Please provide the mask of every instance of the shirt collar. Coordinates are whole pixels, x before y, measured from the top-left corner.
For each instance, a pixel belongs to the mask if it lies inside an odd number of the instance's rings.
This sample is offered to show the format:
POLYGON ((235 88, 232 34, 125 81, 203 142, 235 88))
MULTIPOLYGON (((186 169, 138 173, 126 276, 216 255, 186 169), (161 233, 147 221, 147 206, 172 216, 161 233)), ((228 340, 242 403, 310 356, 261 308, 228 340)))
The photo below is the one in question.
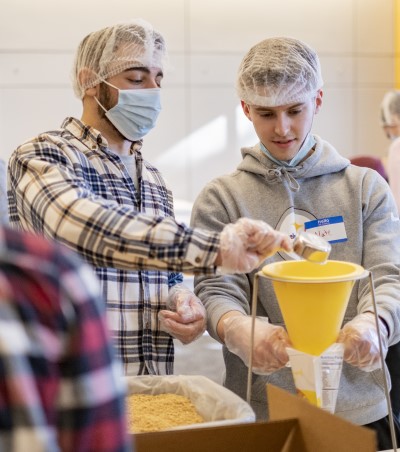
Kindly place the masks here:
MULTIPOLYGON (((98 130, 93 127, 87 125, 78 119, 71 117, 67 117, 64 121, 61 127, 67 130, 81 142, 89 148, 93 150, 99 148, 104 151, 109 151, 108 144, 107 140, 101 134, 98 130)), ((144 140, 139 140, 134 142, 133 141, 130 149, 130 153, 133 154, 141 149, 144 140)))

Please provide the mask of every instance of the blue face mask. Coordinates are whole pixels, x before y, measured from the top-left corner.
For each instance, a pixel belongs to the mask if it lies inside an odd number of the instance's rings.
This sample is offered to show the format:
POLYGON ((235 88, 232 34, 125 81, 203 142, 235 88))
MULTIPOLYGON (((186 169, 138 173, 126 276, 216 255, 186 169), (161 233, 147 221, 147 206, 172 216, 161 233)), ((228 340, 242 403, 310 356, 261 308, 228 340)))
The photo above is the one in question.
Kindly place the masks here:
POLYGON ((261 142, 260 147, 263 153, 271 160, 280 166, 295 167, 300 161, 304 159, 304 158, 315 144, 316 140, 311 133, 308 133, 302 145, 296 155, 289 161, 282 161, 275 158, 261 142))
POLYGON ((105 81, 103 82, 113 87, 119 91, 118 101, 116 105, 107 111, 104 108, 96 98, 97 103, 104 109, 106 116, 121 134, 127 139, 131 141, 137 141, 144 137, 155 125, 161 108, 160 95, 161 88, 138 89, 122 90, 105 81))

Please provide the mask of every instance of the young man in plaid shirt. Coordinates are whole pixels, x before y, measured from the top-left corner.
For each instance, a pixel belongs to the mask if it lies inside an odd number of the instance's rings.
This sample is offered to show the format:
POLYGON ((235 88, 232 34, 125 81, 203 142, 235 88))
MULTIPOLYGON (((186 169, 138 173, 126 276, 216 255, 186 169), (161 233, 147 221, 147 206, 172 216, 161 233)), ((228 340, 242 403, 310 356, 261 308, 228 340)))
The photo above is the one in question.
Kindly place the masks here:
POLYGON ((173 373, 173 336, 186 344, 200 336, 205 331, 206 315, 200 300, 182 284, 182 272, 213 274, 218 266, 225 272, 246 272, 256 267, 265 255, 279 248, 291 248, 288 236, 274 231, 264 223, 243 218, 220 233, 190 228, 174 220, 172 195, 158 170, 141 157, 142 139, 155 124, 160 108, 160 92, 166 48, 163 37, 144 21, 135 21, 105 28, 90 34, 81 42, 77 52, 73 74, 75 94, 83 101, 82 119, 67 118, 59 130, 47 132, 22 145, 14 152, 9 163, 9 195, 10 223, 20 228, 36 231, 65 244, 78 253, 95 268, 107 305, 108 320, 127 375, 173 373))

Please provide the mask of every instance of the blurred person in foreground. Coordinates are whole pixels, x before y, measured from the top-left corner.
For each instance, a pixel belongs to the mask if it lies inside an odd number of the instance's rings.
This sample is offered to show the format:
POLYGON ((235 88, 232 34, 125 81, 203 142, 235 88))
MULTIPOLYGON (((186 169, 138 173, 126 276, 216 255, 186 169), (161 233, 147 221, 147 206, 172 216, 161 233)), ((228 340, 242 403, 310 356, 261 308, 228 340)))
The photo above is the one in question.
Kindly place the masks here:
POLYGON ((30 233, 17 231, 0 226, 0 433, 0 450, 12 452, 39 451, 55 452, 60 451, 83 452, 91 451, 126 452, 132 450, 127 433, 124 404, 124 391, 121 366, 115 359, 115 353, 106 322, 105 308, 93 270, 68 249, 30 233))
POLYGON ((389 184, 396 202, 398 209, 400 213, 400 91, 396 90, 390 90, 384 96, 381 104, 380 113, 380 117, 383 130, 386 136, 391 142, 388 149, 385 161, 386 170, 388 175, 389 184))
MULTIPOLYGON (((192 226, 219 231, 241 216, 266 221, 275 228, 294 237, 303 229, 323 237, 333 245, 330 259, 356 263, 373 272, 384 353, 388 346, 400 341, 400 290, 399 271, 400 225, 395 202, 385 181, 375 170, 352 165, 330 144, 312 132, 314 116, 320 111, 323 101, 323 83, 318 55, 306 43, 287 37, 265 39, 252 47, 242 60, 237 77, 237 90, 245 116, 251 121, 259 139, 255 146, 242 149, 243 159, 236 171, 213 180, 204 188, 195 202, 192 213, 192 226)), ((378 340, 368 279, 355 282, 338 341, 344 344, 344 362, 335 413, 349 421, 376 429, 380 449, 392 448, 378 340)), ((251 323, 251 306, 254 272, 239 275, 195 276, 195 292, 207 309, 209 334, 224 344, 223 351, 226 368, 225 386, 246 399, 251 323)), ((252 398, 251 403, 259 419, 268 417, 265 386, 267 382, 296 393, 286 348, 290 343, 271 282, 262 278, 258 295, 255 341, 253 352, 252 398)), ((279 252, 266 260, 264 264, 295 258, 291 253, 279 252)))
POLYGON ((8 209, 7 188, 7 169, 6 164, 4 160, 0 159, 0 224, 8 224, 8 209))
POLYGON ((205 329, 205 310, 201 303, 182 282, 183 278, 180 272, 214 274, 218 268, 231 273, 249 271, 258 265, 263 256, 281 247, 289 249, 290 241, 288 237, 272 230, 265 223, 243 218, 219 232, 194 229, 175 221, 172 194, 158 170, 142 157, 143 138, 155 125, 161 106, 160 96, 166 50, 165 39, 144 20, 136 20, 92 32, 82 40, 77 50, 72 76, 75 94, 83 101, 82 119, 67 117, 59 129, 43 133, 18 147, 9 160, 9 199, 10 223, 14 227, 37 232, 62 243, 78 253, 95 268, 107 306, 109 323, 126 375, 173 374, 174 349, 173 336, 186 345, 202 335, 205 329))

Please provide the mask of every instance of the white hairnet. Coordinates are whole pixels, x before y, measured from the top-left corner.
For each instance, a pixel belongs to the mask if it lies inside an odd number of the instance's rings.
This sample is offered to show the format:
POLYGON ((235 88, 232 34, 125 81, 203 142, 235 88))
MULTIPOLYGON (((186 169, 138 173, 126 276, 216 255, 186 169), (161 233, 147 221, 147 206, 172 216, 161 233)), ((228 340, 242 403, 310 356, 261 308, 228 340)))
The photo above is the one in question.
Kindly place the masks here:
POLYGON ((237 93, 241 100, 251 105, 266 106, 271 107, 304 101, 308 98, 315 95, 318 89, 322 88, 323 82, 319 59, 316 53, 306 44, 298 40, 286 37, 276 37, 264 40, 252 47, 244 57, 239 68, 236 85, 237 93))
POLYGON ((397 123, 400 119, 400 91, 393 90, 386 93, 383 98, 381 105, 381 117, 382 125, 387 125, 389 126, 397 123), (397 115, 397 120, 393 117, 397 115))
POLYGON ((86 89, 94 86, 103 80, 118 74, 131 67, 163 67, 166 57, 166 48, 165 41, 162 35, 153 29, 152 25, 141 19, 136 19, 130 22, 118 24, 93 32, 84 38, 77 49, 72 75, 72 79, 74 91, 79 98, 83 98, 86 89))

